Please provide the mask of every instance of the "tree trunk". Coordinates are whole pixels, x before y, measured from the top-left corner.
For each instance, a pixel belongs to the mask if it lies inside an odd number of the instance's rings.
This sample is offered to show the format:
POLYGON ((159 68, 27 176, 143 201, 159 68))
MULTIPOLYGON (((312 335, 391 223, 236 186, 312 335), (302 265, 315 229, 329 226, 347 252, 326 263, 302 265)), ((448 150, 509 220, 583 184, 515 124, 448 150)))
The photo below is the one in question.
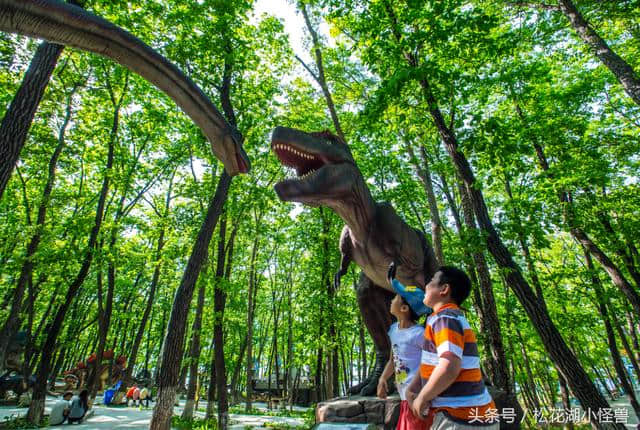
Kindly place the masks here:
POLYGON ((640 364, 640 343, 638 337, 638 333, 634 324, 634 318, 629 310, 625 305, 626 318, 629 332, 632 338, 633 347, 635 351, 636 357, 636 361, 640 364))
MULTIPOLYGON (((575 226, 575 222, 572 219, 574 215, 566 214, 567 220, 570 227, 571 234, 582 246, 586 248, 589 252, 601 265, 609 275, 615 286, 617 286, 629 301, 637 314, 640 314, 640 296, 629 283, 618 267, 610 259, 590 238, 582 229, 575 226)), ((570 212, 572 208, 567 208, 566 212, 570 212)), ((565 204, 570 205, 569 200, 565 204)))
POLYGON ((329 315, 325 318, 329 320, 328 329, 329 341, 326 347, 328 368, 327 377, 327 397, 339 397, 339 369, 338 346, 338 336, 336 324, 336 319, 334 314, 335 304, 334 306, 336 292, 330 277, 330 248, 329 241, 331 226, 331 220, 327 217, 322 207, 319 211, 322 222, 322 247, 323 253, 322 272, 322 282, 327 293, 328 305, 326 311, 329 315))
POLYGON ((233 228, 225 248, 226 224, 226 217, 222 220, 219 233, 220 235, 218 246, 218 258, 216 274, 216 281, 214 295, 214 308, 215 316, 213 329, 216 384, 217 399, 218 405, 217 411, 218 423, 219 428, 226 429, 229 423, 226 367, 224 353, 224 333, 223 328, 225 305, 226 307, 226 285, 230 277, 235 239, 237 228, 233 228), (225 268, 225 253, 227 262, 225 268))
MULTIPOLYGON (((48 175, 39 205, 35 231, 28 245, 16 288, 13 293, 13 298, 8 318, 0 331, 0 372, 2 372, 5 361, 5 353, 11 339, 17 332, 20 326, 20 310, 27 281, 32 275, 34 264, 34 256, 39 246, 42 235, 48 207, 55 180, 58 160, 66 142, 65 137, 66 130, 71 118, 73 98, 77 85, 67 97, 67 103, 64 120, 59 131, 57 145, 49 161, 48 168, 48 175)), ((0 129, 0 143, 3 136, 4 121, 0 129)), ((56 58, 62 48, 61 46, 56 58)), ((0 189, 0 199, 2 194, 0 189)))
MULTIPOLYGON (((504 352, 504 348, 501 331, 489 268, 483 253, 480 251, 472 250, 472 257, 474 261, 477 272, 479 284, 481 291, 480 295, 482 304, 482 318, 484 322, 484 327, 488 330, 487 345, 492 357, 488 362, 490 366, 493 379, 492 381, 495 386, 503 390, 506 394, 511 394, 511 384, 509 379, 508 362, 504 352)), ((463 212, 463 217, 467 226, 470 231, 477 231, 476 221, 473 217, 473 210, 470 197, 465 187, 461 185, 460 190, 463 212)))
MULTIPOLYGON (((560 388, 561 392, 562 404, 565 410, 569 411, 572 407, 570 401, 570 393, 566 381, 559 370, 558 375, 560 388)), ((567 430, 573 430, 574 426, 572 421, 569 420, 563 427, 567 430)))
POLYGON ((367 377, 367 365, 366 342, 365 333, 364 329, 364 325, 360 314, 358 312, 358 333, 360 358, 359 362, 358 372, 358 376, 359 380, 358 383, 362 383, 367 377))
MULTIPOLYGON (((104 308, 102 305, 102 293, 101 288, 98 292, 98 315, 99 341, 97 351, 92 351, 96 353, 96 358, 92 375, 88 382, 87 386, 89 390, 91 400, 95 399, 98 388, 100 376, 98 373, 101 366, 111 321, 113 306, 113 299, 115 291, 115 283, 116 271, 114 258, 117 256, 116 244, 118 236, 118 225, 123 214, 123 206, 127 191, 127 187, 122 191, 122 196, 114 218, 110 233, 108 248, 109 252, 107 264, 107 292, 104 308)), ((106 85, 114 110, 114 116, 119 115, 119 111, 128 89, 129 74, 127 71, 124 85, 119 96, 117 98, 109 79, 106 80, 106 85)), ((102 243, 99 248, 102 249, 102 243)))
MULTIPOLYGON (((471 167, 466 157, 459 150, 456 136, 446 125, 427 80, 423 77, 420 81, 431 115, 454 165, 464 182, 470 197, 478 223, 486 235, 487 246, 499 267, 506 272, 505 277, 509 285, 522 305, 539 335, 545 348, 553 362, 561 371, 584 409, 597 410, 610 407, 588 376, 552 321, 547 311, 522 275, 519 267, 514 261, 509 251, 502 241, 491 220, 484 199, 483 193, 478 187, 471 167)), ((593 423, 598 428, 624 428, 619 424, 593 423)), ((410 57, 410 63, 414 68, 417 64, 414 58, 410 57)))
POLYGON ((634 263, 632 255, 626 252, 624 245, 619 239, 611 223, 609 216, 603 212, 599 212, 598 217, 605 230, 609 235, 614 247, 614 251, 624 263, 631 277, 634 281, 636 288, 640 288, 640 275, 634 263))
POLYGON ((287 395, 290 399, 291 388, 292 388, 291 374, 293 359, 293 310, 292 306, 293 288, 292 276, 293 268, 293 254, 291 258, 291 263, 288 271, 287 294, 287 342, 285 376, 284 378, 287 395))
POLYGON ((106 343, 107 333, 111 315, 113 293, 107 292, 107 296, 111 296, 111 300, 107 299, 106 306, 103 306, 103 276, 102 272, 103 246, 103 242, 101 239, 97 252, 96 276, 97 282, 98 322, 97 349, 94 349, 90 352, 96 354, 95 360, 91 365, 86 385, 89 391, 89 396, 92 401, 96 397, 101 362, 106 343))
POLYGON ((304 66, 320 86, 326 101, 329 110, 330 116, 337 134, 346 143, 346 139, 339 120, 337 114, 333 100, 326 81, 324 70, 321 47, 317 34, 311 23, 307 12, 306 5, 302 4, 300 8, 308 30, 312 38, 314 54, 315 56, 317 70, 317 74, 313 73, 303 62, 304 66))
POLYGON ((570 22, 572 27, 576 31, 583 42, 589 46, 600 60, 614 75, 634 102, 640 106, 640 80, 632 67, 612 50, 608 45, 595 31, 578 10, 571 0, 558 0, 558 4, 560 9, 570 22))
POLYGON ((247 346, 247 338, 243 337, 238 357, 232 373, 231 383, 232 403, 237 404, 239 400, 238 397, 238 381, 242 367, 247 346))
MULTIPOLYGON (((525 259, 530 278, 536 292, 542 303, 546 306, 542 289, 534 262, 531 256, 529 247, 526 238, 522 229, 522 222, 520 214, 515 207, 515 205, 512 205, 513 209, 513 216, 517 226, 517 230, 518 240, 522 249, 523 255, 525 259)), ((505 171, 505 189, 511 203, 514 200, 510 183, 510 179, 507 173, 505 171)))
POLYGON ((219 248, 222 252, 218 260, 218 269, 216 275, 217 280, 214 295, 214 307, 215 317, 213 330, 216 380, 217 404, 217 411, 218 425, 220 429, 227 429, 229 423, 228 408, 226 368, 224 357, 224 335, 223 331, 224 313, 226 302, 226 297, 225 286, 220 284, 225 282, 222 271, 224 263, 224 245, 225 227, 226 223, 224 218, 220 228, 221 242, 219 248))
MULTIPOLYGON (((161 225, 154 260, 154 269, 145 307, 135 336, 132 344, 127 367, 123 378, 126 386, 131 379, 136 362, 138 353, 155 298, 156 292, 160 277, 162 265, 161 263, 162 251, 165 244, 164 235, 165 237, 166 225, 172 196, 173 182, 176 170, 174 170, 169 181, 165 202, 164 210, 160 221, 161 225)), ((145 371, 147 370, 149 354, 149 348, 147 344, 145 364, 145 371)), ((125 201, 121 200, 121 207, 125 201)), ((137 278, 136 285, 139 279, 137 278)))
MULTIPOLYGON (((459 151, 456 138, 446 127, 439 110, 435 106, 435 100, 424 80, 431 112, 455 166, 463 179, 473 205, 477 220, 486 234, 487 246, 499 267, 507 272, 505 276, 509 285, 513 290, 532 322, 552 360, 561 371, 584 409, 598 410, 604 408, 609 408, 608 404, 591 381, 577 359, 569 348, 554 324, 544 306, 522 275, 520 269, 504 244, 490 219, 481 190, 477 189, 476 181, 466 157, 459 151)), ((597 428, 624 428, 618 424, 593 423, 597 428)))
POLYGON ((607 308, 605 296, 600 280, 597 276, 592 262, 590 253, 583 247, 587 267, 590 272, 591 282, 595 291, 598 304, 598 308, 600 315, 604 322, 609 350, 611 354, 614 367, 623 388, 629 397, 630 402, 637 416, 640 416, 640 405, 636 397, 620 355, 616 342, 614 331, 607 308))
MULTIPOLYGON (((578 224, 573 209, 572 201, 570 193, 566 191, 560 191, 558 195, 560 202, 563 206, 564 217, 570 233, 581 245, 587 249, 590 253, 600 264, 607 273, 612 281, 630 302, 637 314, 640 314, 640 294, 638 294, 627 280, 622 272, 613 262, 608 256, 587 234, 578 224)), ((538 159, 538 163, 543 171, 548 172, 550 167, 542 146, 534 139, 532 143, 538 159)), ((519 105, 516 102, 515 107, 517 113, 525 126, 527 125, 527 121, 519 105)))
POLYGON ((422 183, 426 194, 430 212, 432 243, 436 259, 439 265, 444 265, 444 259, 442 247, 442 222, 440 216, 432 181, 428 158, 424 147, 420 146, 421 163, 419 163, 412 146, 411 142, 405 139, 405 145, 411 161, 422 183))
POLYGON ((74 281, 70 284, 64 299, 58 308, 53 321, 48 331, 47 337, 42 349, 42 354, 38 368, 35 385, 33 390, 32 401, 29 407, 27 418, 30 423, 37 424, 41 421, 44 410, 44 404, 46 392, 46 383, 50 372, 57 339, 67 312, 87 276, 92 263, 99 233, 101 229, 106 198, 109 190, 111 172, 113 164, 115 145, 119 122, 119 107, 114 112, 113 122, 109 140, 107 162, 101 190, 99 195, 94 225, 91 231, 84 259, 74 281))
POLYGON ((149 369, 149 363, 151 351, 151 347, 150 340, 152 335, 153 323, 153 318, 154 314, 152 313, 149 320, 149 327, 147 331, 146 342, 145 354, 144 371, 145 376, 150 376, 149 369))
MULTIPOLYGON (((614 312, 607 312, 610 316, 613 325, 617 332, 622 344, 628 359, 632 366, 636 375, 637 380, 640 382, 640 369, 639 364, 634 355, 625 333, 623 329, 614 312)), ((631 377, 630 379, 631 383, 632 381, 631 377)))
MULTIPOLYGON (((128 363, 124 378, 125 386, 130 381, 133 374, 133 370, 136 364, 138 352, 145 330, 148 320, 151 314, 151 310, 154 303, 156 292, 160 277, 161 269, 161 252, 164 246, 165 222, 163 219, 154 259, 154 270, 148 294, 146 303, 134 340, 128 359, 128 363)), ((145 363, 145 371, 148 365, 149 349, 148 341, 151 330, 151 324, 149 324, 147 343, 147 347, 145 363)), ((167 195, 169 197, 171 193, 172 182, 170 183, 167 195)), ((169 211, 167 205, 165 214, 169 211)), ((170 200, 168 197, 167 202, 170 200)))
POLYGON ((250 266, 247 311, 247 351, 246 374, 246 391, 247 395, 245 409, 248 413, 252 408, 252 404, 253 388, 252 384, 254 376, 253 373, 253 340, 254 322, 255 296, 257 289, 256 259, 257 255, 259 239, 259 224, 262 217, 256 216, 255 223, 255 232, 252 250, 250 266))
POLYGON ((207 405, 205 418, 208 419, 214 417, 214 405, 216 389, 215 359, 214 346, 215 340, 212 335, 212 338, 210 352, 210 366, 209 385, 207 391, 207 405))
POLYGON ((229 187, 232 178, 224 170, 220 177, 214 197, 211 199, 207 213, 199 232, 180 284, 176 292, 163 345, 163 354, 157 381, 159 386, 157 400, 150 425, 151 430, 169 430, 171 423, 171 418, 177 390, 179 373, 183 356, 183 342, 189 309, 195 286, 202 265, 206 258, 210 240, 227 197, 229 187))
POLYGON ((198 295, 196 311, 191 332, 191 342, 189 354, 189 381, 187 391, 186 403, 182 415, 183 419, 193 418, 193 414, 196 396, 196 392, 198 384, 198 366, 200 355, 200 334, 202 323, 202 315, 204 307, 206 282, 201 279, 198 295))
POLYGON ((25 143, 32 122, 42 97, 57 63, 64 46, 47 42, 42 42, 37 49, 28 69, 0 125, 0 200, 15 166, 19 158, 20 152, 25 143))

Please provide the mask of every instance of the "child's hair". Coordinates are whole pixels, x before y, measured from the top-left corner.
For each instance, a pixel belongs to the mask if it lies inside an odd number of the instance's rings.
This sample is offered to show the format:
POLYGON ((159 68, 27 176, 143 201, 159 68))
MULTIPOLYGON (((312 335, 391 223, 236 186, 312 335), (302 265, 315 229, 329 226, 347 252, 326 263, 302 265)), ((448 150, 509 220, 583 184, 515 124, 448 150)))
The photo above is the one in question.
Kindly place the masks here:
POLYGON ((413 309, 405 299, 405 298, 400 295, 401 303, 409 308, 410 314, 410 319, 413 323, 417 323, 420 318, 420 317, 413 309))
POLYGON ((452 266, 440 266, 437 271, 441 273, 440 280, 440 285, 445 284, 449 284, 451 289, 451 297, 458 306, 462 304, 467 299, 470 294, 472 285, 470 279, 464 271, 452 266))

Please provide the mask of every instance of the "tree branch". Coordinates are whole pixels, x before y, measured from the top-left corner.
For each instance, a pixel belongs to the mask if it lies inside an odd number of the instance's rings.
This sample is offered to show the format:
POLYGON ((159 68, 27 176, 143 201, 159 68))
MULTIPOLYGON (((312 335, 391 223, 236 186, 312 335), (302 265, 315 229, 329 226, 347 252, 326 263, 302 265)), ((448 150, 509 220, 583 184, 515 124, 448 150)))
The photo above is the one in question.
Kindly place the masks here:
POLYGON ((295 55, 295 57, 303 66, 306 69, 316 82, 319 82, 319 78, 318 77, 310 68, 299 56, 295 55))
POLYGON ((508 6, 517 7, 535 8, 538 9, 554 11, 560 11, 560 7, 556 5, 547 4, 543 3, 527 2, 508 2, 507 4, 508 6))

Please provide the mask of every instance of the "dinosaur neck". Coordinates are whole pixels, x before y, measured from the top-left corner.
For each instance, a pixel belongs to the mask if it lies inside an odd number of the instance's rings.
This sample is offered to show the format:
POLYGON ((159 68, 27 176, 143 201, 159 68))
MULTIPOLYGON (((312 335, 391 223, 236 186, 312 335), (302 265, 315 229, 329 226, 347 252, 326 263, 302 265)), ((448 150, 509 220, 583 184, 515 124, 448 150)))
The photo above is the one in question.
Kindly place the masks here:
POLYGON ((342 199, 333 202, 328 206, 334 210, 345 223, 351 231, 351 237, 357 241, 364 241, 369 231, 369 227, 373 221, 375 213, 375 203, 368 188, 360 176, 354 183, 351 194, 342 199))

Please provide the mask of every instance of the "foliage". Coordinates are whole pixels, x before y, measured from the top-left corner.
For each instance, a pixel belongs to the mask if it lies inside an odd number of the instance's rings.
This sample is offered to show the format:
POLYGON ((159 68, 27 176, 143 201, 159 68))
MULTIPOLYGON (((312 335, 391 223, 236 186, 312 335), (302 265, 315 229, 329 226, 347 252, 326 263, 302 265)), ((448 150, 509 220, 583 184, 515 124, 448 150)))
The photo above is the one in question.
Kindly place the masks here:
POLYGON ((177 416, 173 416, 171 423, 172 427, 181 430, 217 430, 218 428, 217 422, 215 418, 206 419, 194 418, 188 419, 177 416))
MULTIPOLYGON (((304 2, 320 31, 326 78, 351 150, 376 201, 390 201, 402 217, 429 237, 431 216, 424 185, 416 170, 428 164, 443 228, 443 252, 447 263, 473 269, 472 252, 486 252, 484 233, 464 225, 459 182, 430 114, 432 103, 423 96, 422 81, 427 80, 447 124, 453 129, 483 192, 492 221, 528 280, 538 279, 551 318, 588 373, 604 391, 605 380, 617 377, 607 345, 603 318, 582 249, 570 235, 567 210, 638 291, 640 212, 640 112, 610 71, 593 56, 560 12, 482 0, 462 1, 317 0, 304 2), (550 169, 541 169, 535 145, 543 148, 550 169), (561 192, 571 195, 570 205, 559 202, 561 192), (406 55, 415 54, 418 65, 409 67, 406 55)), ((96 257, 80 293, 73 302, 57 346, 58 374, 90 355, 98 334, 99 282, 107 283, 109 264, 115 266, 114 307, 106 345, 127 356, 141 322, 145 332, 137 357, 128 357, 137 372, 156 369, 173 297, 222 167, 197 128, 157 89, 119 66, 90 54, 65 48, 37 113, 18 165, 0 204, 0 324, 5 320, 42 199, 48 165, 56 145, 63 143, 55 180, 20 322, 29 335, 28 362, 34 370, 52 315, 81 263, 95 214, 95 202, 104 175, 107 145, 114 118, 111 94, 125 94, 118 125, 112 183, 96 257), (158 285, 149 322, 140 320, 158 266, 158 285)), ((233 63, 231 98, 253 167, 251 174, 234 177, 226 207, 228 221, 226 241, 236 232, 229 280, 216 279, 217 230, 200 281, 207 287, 199 365, 201 396, 205 395, 211 368, 214 288, 227 292, 224 327, 227 382, 238 368, 232 395, 246 392, 247 292, 252 281, 256 286, 253 357, 258 379, 277 373, 293 382, 295 372, 313 387, 318 375, 320 398, 326 398, 327 352, 335 348, 340 356, 340 391, 366 376, 374 351, 369 336, 360 337, 362 325, 353 290, 359 272, 353 266, 334 297, 326 287, 339 264, 338 239, 343 223, 333 212, 278 201, 272 184, 289 174, 269 151, 269 135, 276 124, 314 131, 333 128, 323 94, 304 68, 297 64, 284 23, 272 15, 254 16, 254 1, 141 1, 88 1, 87 8, 127 28, 179 65, 218 106, 225 63, 233 63), (335 322, 337 336, 331 337, 327 321, 335 322)), ((487 257, 508 363, 521 402, 537 401, 549 407, 560 401, 558 374, 497 264, 487 257)), ((584 0, 575 3, 599 33, 636 72, 640 69, 639 11, 632 1, 600 2, 584 0)), ((638 353, 638 317, 602 267, 596 266, 595 279, 602 283, 611 321, 620 326, 615 339, 626 363, 638 353), (620 332, 631 347, 627 353, 620 332)), ((38 43, 22 37, 2 34, 0 38, 0 116, 9 104, 38 43)), ((179 428, 213 428, 216 423, 173 419, 179 428)), ((476 331, 481 323, 472 302, 467 315, 476 331)))
POLYGON ((48 427, 48 419, 43 420, 39 425, 35 425, 28 422, 25 417, 19 417, 9 416, 4 418, 4 420, 0 424, 0 429, 27 429, 44 428, 48 427))

